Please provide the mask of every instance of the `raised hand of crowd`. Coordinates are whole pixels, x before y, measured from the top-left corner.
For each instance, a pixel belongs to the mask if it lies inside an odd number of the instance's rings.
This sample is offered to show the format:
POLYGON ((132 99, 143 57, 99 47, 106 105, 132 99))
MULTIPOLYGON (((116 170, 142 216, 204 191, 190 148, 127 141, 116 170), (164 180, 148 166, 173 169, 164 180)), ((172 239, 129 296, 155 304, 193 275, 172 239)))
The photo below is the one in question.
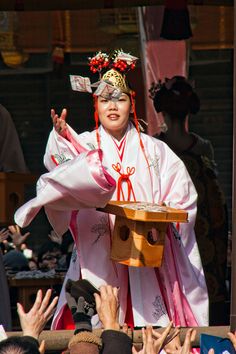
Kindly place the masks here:
POLYGON ((22 330, 24 336, 29 336, 33 337, 38 340, 40 334, 44 328, 49 319, 53 316, 58 299, 56 296, 51 302, 52 289, 48 289, 45 295, 43 296, 42 290, 38 290, 35 302, 29 312, 25 312, 23 306, 19 303, 17 303, 17 310, 19 317, 22 330))
POLYGON ((8 227, 9 233, 10 231, 9 235, 11 238, 14 245, 16 249, 21 250, 21 245, 25 242, 27 238, 30 234, 30 232, 25 232, 27 233, 23 234, 22 235, 20 227, 17 225, 11 225, 8 227))
POLYGON ((191 354, 192 344, 195 340, 196 336, 196 330, 192 328, 191 328, 187 330, 183 344, 181 344, 179 336, 178 337, 178 341, 173 341, 169 343, 165 346, 165 350, 167 354, 191 354))
POLYGON ((4 244, 8 244, 7 238, 10 237, 15 248, 20 251, 21 249, 22 244, 26 241, 27 238, 30 234, 30 232, 25 232, 27 233, 23 234, 22 235, 20 227, 17 225, 11 225, 7 227, 9 228, 2 228, 0 231, 0 242, 3 242, 4 244))
POLYGON ((109 285, 105 285, 107 286, 101 286, 99 290, 100 290, 100 295, 96 294, 97 293, 94 294, 96 303, 96 307, 99 318, 103 325, 104 329, 108 329, 119 330, 120 328, 117 317, 118 315, 118 289, 109 285))
POLYGON ((228 338, 229 338, 233 345, 235 350, 236 350, 236 330, 234 333, 230 332, 227 333, 228 338))
POLYGON ((3 227, 0 231, 0 242, 3 242, 4 241, 9 237, 10 233, 8 229, 4 228, 3 227))
POLYGON ((156 354, 160 352, 167 344, 173 342, 177 340, 178 342, 178 336, 180 332, 180 330, 177 326, 172 333, 171 333, 173 322, 171 321, 167 327, 166 327, 162 333, 160 333, 152 328, 152 326, 147 326, 146 329, 142 327, 143 348, 139 351, 138 352, 134 346, 133 345, 132 352, 134 354, 156 354))
POLYGON ((53 242, 57 243, 57 244, 61 245, 62 241, 62 237, 60 237, 54 230, 50 230, 52 231, 48 234, 49 239, 53 242))

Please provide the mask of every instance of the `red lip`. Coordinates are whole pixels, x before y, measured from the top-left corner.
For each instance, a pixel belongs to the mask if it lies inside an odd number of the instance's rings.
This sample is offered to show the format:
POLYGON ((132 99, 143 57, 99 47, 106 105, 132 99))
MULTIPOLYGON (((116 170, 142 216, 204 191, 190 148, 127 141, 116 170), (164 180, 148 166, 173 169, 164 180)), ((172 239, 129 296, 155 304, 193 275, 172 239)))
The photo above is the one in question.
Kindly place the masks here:
POLYGON ((119 115, 115 114, 109 114, 107 117, 111 119, 115 119, 119 118, 119 115))

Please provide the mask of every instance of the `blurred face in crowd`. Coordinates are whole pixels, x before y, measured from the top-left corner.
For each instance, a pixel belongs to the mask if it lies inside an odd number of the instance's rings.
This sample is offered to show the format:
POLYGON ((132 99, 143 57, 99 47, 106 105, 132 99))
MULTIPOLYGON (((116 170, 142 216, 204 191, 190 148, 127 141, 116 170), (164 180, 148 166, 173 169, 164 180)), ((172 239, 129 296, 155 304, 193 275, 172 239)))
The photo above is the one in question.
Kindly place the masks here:
POLYGON ((53 251, 49 251, 45 253, 42 257, 41 263, 40 261, 39 264, 40 269, 49 270, 58 268, 58 262, 62 255, 61 251, 59 250, 55 250, 53 251))
POLYGON ((28 264, 31 271, 37 270, 38 269, 37 262, 37 261, 32 258, 33 259, 29 259, 29 263, 28 264))

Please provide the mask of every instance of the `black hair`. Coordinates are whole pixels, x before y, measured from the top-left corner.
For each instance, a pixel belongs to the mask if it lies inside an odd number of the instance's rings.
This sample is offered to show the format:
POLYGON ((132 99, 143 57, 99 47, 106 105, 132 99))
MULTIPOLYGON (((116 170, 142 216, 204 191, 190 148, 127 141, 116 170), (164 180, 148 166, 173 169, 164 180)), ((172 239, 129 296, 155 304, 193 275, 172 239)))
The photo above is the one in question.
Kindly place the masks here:
POLYGON ((68 250, 68 249, 72 243, 73 245, 74 243, 74 241, 72 236, 70 232, 71 231, 67 231, 63 236, 62 238, 62 242, 60 247, 62 252, 62 254, 67 254, 68 250))
POLYGON ((53 251, 57 250, 61 251, 61 248, 59 244, 55 242, 49 240, 42 244, 38 251, 38 262, 41 262, 43 257, 45 253, 49 252, 53 252, 53 251))
POLYGON ((16 336, 12 336, 0 342, 0 354, 40 354, 38 347, 38 343, 37 340, 32 337, 24 336, 20 337, 16 336))
POLYGON ((155 109, 157 113, 162 112, 167 113, 170 117, 174 118, 183 119, 190 113, 195 114, 199 111, 200 107, 200 101, 198 96, 193 90, 191 84, 187 81, 185 77, 181 76, 176 76, 162 84, 160 89, 156 92, 153 100, 155 109))

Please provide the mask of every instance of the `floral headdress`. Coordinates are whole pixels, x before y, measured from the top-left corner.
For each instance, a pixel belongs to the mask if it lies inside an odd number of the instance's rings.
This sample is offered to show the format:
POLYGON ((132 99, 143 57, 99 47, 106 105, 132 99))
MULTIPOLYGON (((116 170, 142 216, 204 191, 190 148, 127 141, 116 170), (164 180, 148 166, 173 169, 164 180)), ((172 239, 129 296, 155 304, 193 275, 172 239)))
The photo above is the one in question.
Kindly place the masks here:
POLYGON ((89 66, 92 73, 99 73, 99 81, 91 84, 89 77, 84 77, 72 75, 70 77, 73 90, 83 92, 88 92, 93 93, 92 88, 97 88, 93 94, 96 96, 102 96, 108 99, 119 99, 120 95, 123 93, 131 94, 133 92, 129 86, 126 79, 126 75, 128 71, 134 69, 136 64, 137 58, 127 53, 125 53, 121 50, 116 50, 108 55, 107 53, 99 52, 96 55, 89 59, 89 66))
MULTIPOLYGON (((138 119, 136 113, 134 96, 135 98, 135 93, 129 86, 126 76, 127 72, 134 69, 138 58, 123 52, 121 49, 115 50, 111 53, 109 55, 100 51, 96 55, 89 59, 89 67, 93 74, 99 73, 99 81, 91 84, 90 78, 74 75, 70 75, 72 89, 76 91, 93 93, 94 99, 94 109, 95 107, 94 115, 96 126, 96 132, 98 145, 100 148, 100 138, 98 130, 99 120, 97 106, 97 101, 96 97, 99 96, 109 100, 118 100, 123 93, 130 95, 131 103, 133 114, 133 120, 140 137, 140 130, 138 119), (93 92, 93 87, 96 90, 93 92)), ((144 147, 140 138, 140 144, 142 148, 144 147)))

